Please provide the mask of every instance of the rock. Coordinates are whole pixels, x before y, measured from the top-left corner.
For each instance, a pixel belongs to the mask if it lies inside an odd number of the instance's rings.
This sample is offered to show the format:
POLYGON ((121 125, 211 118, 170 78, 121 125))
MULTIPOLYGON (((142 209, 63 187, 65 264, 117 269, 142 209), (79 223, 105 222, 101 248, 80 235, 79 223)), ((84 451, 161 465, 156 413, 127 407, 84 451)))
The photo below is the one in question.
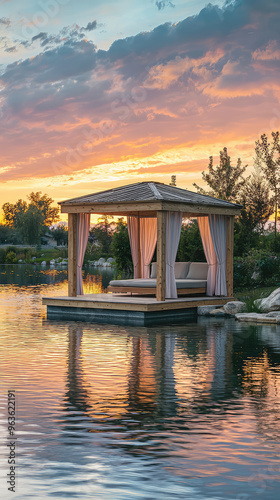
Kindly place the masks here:
POLYGON ((250 313, 243 313, 239 314, 236 314, 235 317, 238 321, 245 322, 265 323, 276 324, 280 323, 280 317, 279 315, 275 316, 269 316, 268 314, 250 313))
POLYGON ((241 301, 230 301, 223 306, 223 308, 227 314, 234 315, 243 312, 245 307, 245 303, 241 301))
POLYGON ((219 317, 223 317, 227 316, 227 314, 223 308, 217 308, 219 309, 214 309, 210 312, 210 316, 219 317))
POLYGON ((19 258, 18 263, 22 263, 23 261, 24 260, 20 259, 19 258))
POLYGON ((197 308, 197 312, 198 316, 209 316, 211 311, 217 308, 215 307, 217 306, 210 305, 208 306, 198 306, 197 308))
POLYGON ((260 276, 260 274, 256 271, 252 274, 251 279, 255 281, 259 280, 260 276))
POLYGON ((272 292, 268 297, 263 299, 259 299, 259 300, 255 302, 258 304, 263 312, 280 311, 280 288, 278 288, 272 292))
POLYGON ((107 259, 107 262, 111 263, 114 262, 114 258, 111 258, 111 257, 107 259))
POLYGON ((47 265, 46 261, 42 261, 41 264, 42 266, 46 266, 47 265))
POLYGON ((54 259, 50 261, 50 265, 55 265, 56 263, 56 261, 54 259))

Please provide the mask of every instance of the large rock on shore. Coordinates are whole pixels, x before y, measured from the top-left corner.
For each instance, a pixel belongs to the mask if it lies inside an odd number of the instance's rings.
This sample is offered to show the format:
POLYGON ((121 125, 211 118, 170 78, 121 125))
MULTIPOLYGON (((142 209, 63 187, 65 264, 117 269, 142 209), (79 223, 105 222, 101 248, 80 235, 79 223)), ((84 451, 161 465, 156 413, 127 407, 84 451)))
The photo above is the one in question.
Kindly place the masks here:
POLYGON ((223 307, 224 311, 228 314, 233 315, 244 312, 245 307, 245 303, 241 301, 233 301, 226 303, 223 307))
POLYGON ((259 299, 255 301, 259 306, 263 312, 280 311, 280 288, 278 288, 272 292, 268 297, 263 299, 259 299))
POLYGON ((273 314, 275 315, 269 315, 273 313, 264 314, 266 313, 261 314, 257 313, 244 313, 236 314, 235 317, 238 321, 243 322, 261 323, 266 324, 280 324, 280 311, 279 314, 275 313, 273 314))

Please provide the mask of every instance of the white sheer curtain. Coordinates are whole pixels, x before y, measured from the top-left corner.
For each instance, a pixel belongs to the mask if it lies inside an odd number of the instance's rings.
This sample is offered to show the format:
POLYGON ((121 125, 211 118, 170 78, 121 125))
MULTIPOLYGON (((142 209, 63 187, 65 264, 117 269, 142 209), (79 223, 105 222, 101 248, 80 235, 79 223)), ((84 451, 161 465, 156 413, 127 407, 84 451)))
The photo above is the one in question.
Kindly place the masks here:
POLYGON ((226 216, 220 215, 209 215, 209 226, 214 247, 217 259, 217 271, 216 275, 215 296, 227 296, 226 273, 226 255, 227 233, 227 225, 226 216))
POLYGON ((175 277, 174 266, 178 248, 180 238, 182 221, 182 212, 167 212, 166 227, 166 298, 177 298, 177 291, 175 277))
POLYGON ((204 217, 197 217, 198 224, 202 241, 203 247, 207 262, 209 266, 208 268, 207 285, 207 290, 206 294, 209 296, 213 296, 215 293, 216 278, 217 270, 217 259, 214 247, 210 230, 208 216, 204 217))
POLYGON ((140 278, 139 261, 138 248, 139 244, 138 240, 139 236, 138 223, 139 225, 139 218, 135 216, 128 216, 127 218, 127 222, 129 238, 132 257, 133 264, 134 268, 134 278, 140 278))
POLYGON ((90 214, 79 213, 77 221, 77 295, 83 295, 82 271, 82 267, 85 253, 87 245, 89 232, 90 222, 90 214))
POLYGON ((157 238, 157 218, 141 217, 140 220, 140 235, 141 257, 141 277, 146 279, 150 277, 150 265, 155 249, 157 238))
POLYGON ((140 218, 133 215, 127 217, 127 226, 129 238, 130 248, 132 257, 133 267, 133 277, 136 278, 141 278, 140 274, 139 265, 140 264, 139 259, 138 251, 139 241, 138 243, 139 233, 138 225, 140 222, 140 218))

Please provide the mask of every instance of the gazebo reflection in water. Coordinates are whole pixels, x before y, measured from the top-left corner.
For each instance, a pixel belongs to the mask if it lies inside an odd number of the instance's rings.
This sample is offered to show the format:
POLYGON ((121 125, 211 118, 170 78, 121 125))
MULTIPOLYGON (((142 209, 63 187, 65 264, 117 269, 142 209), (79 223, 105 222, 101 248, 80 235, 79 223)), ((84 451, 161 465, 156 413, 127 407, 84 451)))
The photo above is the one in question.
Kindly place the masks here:
POLYGON ((223 324, 214 323, 212 327, 203 323, 184 326, 169 326, 157 328, 140 328, 127 330, 121 327, 113 333, 109 326, 103 326, 98 333, 98 342, 89 343, 92 334, 86 333, 86 341, 83 347, 83 326, 75 324, 68 324, 69 345, 68 350, 67 388, 65 396, 65 405, 68 411, 78 411, 97 422, 118 422, 126 427, 134 420, 152 422, 156 418, 167 418, 178 415, 182 410, 187 411, 187 405, 192 412, 211 412, 211 407, 215 407, 217 401, 228 401, 229 393, 233 392, 232 331, 223 324), (117 354, 121 348, 122 360, 119 364, 117 354), (121 340, 116 344, 115 335, 120 336, 121 340), (175 350, 177 359, 174 360, 175 350))

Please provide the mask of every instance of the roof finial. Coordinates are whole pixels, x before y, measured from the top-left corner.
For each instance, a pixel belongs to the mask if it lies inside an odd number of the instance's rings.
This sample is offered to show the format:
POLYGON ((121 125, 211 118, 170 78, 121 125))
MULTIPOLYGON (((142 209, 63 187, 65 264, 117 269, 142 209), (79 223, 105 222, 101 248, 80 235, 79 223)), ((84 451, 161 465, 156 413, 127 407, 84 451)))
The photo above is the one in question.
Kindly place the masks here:
POLYGON ((171 181, 169 185, 175 187, 176 187, 176 175, 172 175, 171 177, 171 181))

